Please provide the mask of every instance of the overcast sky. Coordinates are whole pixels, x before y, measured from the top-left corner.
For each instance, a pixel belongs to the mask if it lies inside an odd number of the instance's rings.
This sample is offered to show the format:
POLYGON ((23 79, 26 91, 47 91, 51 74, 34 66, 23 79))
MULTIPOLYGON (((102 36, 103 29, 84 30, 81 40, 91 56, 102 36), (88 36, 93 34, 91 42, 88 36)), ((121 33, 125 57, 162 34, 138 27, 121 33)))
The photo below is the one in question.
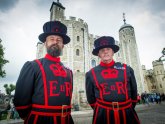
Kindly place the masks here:
MULTIPOLYGON (((117 40, 119 40, 119 29, 123 24, 123 20, 122 13, 124 12, 126 15, 126 23, 132 25, 135 31, 136 40, 138 47, 141 64, 146 66, 147 69, 152 69, 152 61, 156 60, 162 55, 161 52, 165 45, 165 0, 59 0, 65 8, 65 15, 68 19, 70 15, 74 17, 83 19, 88 25, 89 29, 89 33, 100 36, 107 35, 113 36, 117 40)), ((0 0, 0 37, 2 40, 2 44, 5 48, 5 58, 11 62, 5 65, 6 74, 7 72, 6 78, 0 78, 0 83, 15 83, 18 77, 20 71, 23 65, 26 61, 35 59, 36 55, 36 45, 38 41, 38 35, 42 33, 42 27, 45 22, 50 20, 50 8, 53 0, 0 0)), ((0 90, 2 87, 0 84, 0 90)), ((56 2, 56 0, 53 1, 56 2)))

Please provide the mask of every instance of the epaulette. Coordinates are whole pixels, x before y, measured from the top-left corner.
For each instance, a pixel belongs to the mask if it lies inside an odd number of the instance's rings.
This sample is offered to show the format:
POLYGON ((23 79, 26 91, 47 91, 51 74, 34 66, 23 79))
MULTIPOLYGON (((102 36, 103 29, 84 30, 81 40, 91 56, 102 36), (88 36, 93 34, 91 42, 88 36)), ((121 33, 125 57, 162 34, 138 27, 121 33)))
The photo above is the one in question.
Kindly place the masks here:
POLYGON ((126 68, 122 65, 124 65, 124 63, 118 62, 116 62, 114 66, 115 69, 119 69, 124 70, 126 68))

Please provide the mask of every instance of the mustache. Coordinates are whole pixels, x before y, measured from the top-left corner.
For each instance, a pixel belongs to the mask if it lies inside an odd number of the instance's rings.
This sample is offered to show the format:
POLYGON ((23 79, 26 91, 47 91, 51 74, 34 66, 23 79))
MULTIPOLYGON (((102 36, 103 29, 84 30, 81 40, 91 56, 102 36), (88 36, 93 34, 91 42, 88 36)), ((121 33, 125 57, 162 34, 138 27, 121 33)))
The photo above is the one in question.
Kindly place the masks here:
POLYGON ((49 45, 49 48, 58 48, 58 45, 54 44, 53 43, 50 47, 49 45))
POLYGON ((47 48, 47 53, 54 57, 56 57, 60 56, 61 52, 61 50, 58 45, 54 44, 50 46, 47 48))

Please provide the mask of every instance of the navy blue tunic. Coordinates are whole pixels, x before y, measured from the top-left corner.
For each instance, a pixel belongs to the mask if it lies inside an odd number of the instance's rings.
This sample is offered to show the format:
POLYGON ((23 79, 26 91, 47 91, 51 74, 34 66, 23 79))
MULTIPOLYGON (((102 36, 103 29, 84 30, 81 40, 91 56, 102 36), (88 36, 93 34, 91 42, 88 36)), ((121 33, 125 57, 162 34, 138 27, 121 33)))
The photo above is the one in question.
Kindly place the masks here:
POLYGON ((14 100, 14 104, 21 118, 25 120, 24 123, 29 124, 73 124, 73 120, 70 114, 71 112, 71 103, 73 84, 73 78, 72 71, 69 69, 63 66, 64 65, 60 62, 60 58, 54 58, 48 54, 43 58, 38 60, 30 61, 26 62, 23 67, 20 73, 18 80, 17 80, 15 93, 14 100))
POLYGON ((133 70, 131 67, 126 65, 127 64, 115 63, 113 60, 110 64, 106 64, 102 62, 97 66, 93 68, 88 72, 86 74, 86 90, 87 98, 88 102, 94 110, 93 120, 93 124, 138 124, 140 123, 137 115, 134 109, 135 106, 137 101, 137 86, 133 70))

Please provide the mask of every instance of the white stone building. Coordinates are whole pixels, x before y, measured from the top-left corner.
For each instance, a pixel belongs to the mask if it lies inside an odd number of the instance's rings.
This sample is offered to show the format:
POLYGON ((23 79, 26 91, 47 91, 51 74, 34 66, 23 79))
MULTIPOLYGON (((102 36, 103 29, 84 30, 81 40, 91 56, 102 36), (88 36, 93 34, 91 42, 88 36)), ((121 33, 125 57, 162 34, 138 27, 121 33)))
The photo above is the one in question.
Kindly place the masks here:
POLYGON ((165 93, 165 71, 164 66, 162 61, 158 61, 158 60, 152 62, 153 68, 154 69, 146 70, 144 65, 143 64, 143 69, 144 85, 144 90, 149 93, 165 93))
MULTIPOLYGON (((68 44, 64 46, 64 49, 61 58, 62 62, 67 66, 73 70, 74 78, 73 100, 73 104, 77 104, 80 105, 80 109, 86 106, 85 81, 85 72, 86 72, 91 68, 95 66, 100 63, 100 61, 98 57, 92 55, 93 45, 95 39, 99 37, 91 34, 88 31, 88 26, 86 22, 85 22, 81 19, 76 19, 76 17, 69 17, 69 19, 66 19, 65 14, 65 8, 58 0, 57 2, 53 2, 51 7, 50 10, 50 20, 58 20, 65 24, 67 26, 68 30, 67 35, 71 38, 71 42, 68 44)), ((124 23, 119 30, 119 43, 117 40, 116 42, 120 47, 120 49, 118 53, 114 56, 115 61, 119 61, 127 64, 131 66, 134 70, 136 78, 138 85, 138 90, 140 94, 143 90, 143 80, 142 76, 141 65, 139 59, 138 50, 135 36, 134 29, 131 25, 124 23)), ((39 42, 37 45, 37 58, 40 58, 44 56, 46 52, 43 44, 39 42)), ((125 18, 124 21, 125 23, 125 18)))

